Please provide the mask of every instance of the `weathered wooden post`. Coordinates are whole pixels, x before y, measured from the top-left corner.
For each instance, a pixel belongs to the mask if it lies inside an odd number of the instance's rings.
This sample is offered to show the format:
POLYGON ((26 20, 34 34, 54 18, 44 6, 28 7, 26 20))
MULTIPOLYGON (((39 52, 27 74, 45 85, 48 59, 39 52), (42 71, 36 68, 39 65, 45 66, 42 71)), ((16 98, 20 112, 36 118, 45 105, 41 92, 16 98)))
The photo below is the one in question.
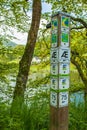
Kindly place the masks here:
POLYGON ((67 14, 62 12, 58 12, 58 13, 52 16, 51 23, 51 58, 51 79, 50 96, 50 130, 68 130, 68 110, 69 94, 68 90, 70 82, 70 76, 69 78, 70 70, 70 16, 67 14))

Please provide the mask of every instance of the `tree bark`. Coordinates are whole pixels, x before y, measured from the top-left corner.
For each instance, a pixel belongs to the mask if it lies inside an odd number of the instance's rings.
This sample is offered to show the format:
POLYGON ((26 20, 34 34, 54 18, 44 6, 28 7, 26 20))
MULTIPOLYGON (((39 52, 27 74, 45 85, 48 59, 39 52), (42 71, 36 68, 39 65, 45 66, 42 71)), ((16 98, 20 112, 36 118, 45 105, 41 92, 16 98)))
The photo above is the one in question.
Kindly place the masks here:
POLYGON ((19 71, 17 76, 15 89, 13 95, 14 93, 13 98, 13 103, 15 99, 18 98, 22 98, 22 102, 24 99, 24 93, 26 88, 26 84, 28 79, 28 74, 30 70, 31 63, 33 55, 36 42, 36 40, 38 33, 40 21, 41 15, 41 0, 33 0, 32 11, 32 20, 30 29, 28 34, 27 43, 25 47, 25 50, 21 60, 20 59, 19 66, 19 71))

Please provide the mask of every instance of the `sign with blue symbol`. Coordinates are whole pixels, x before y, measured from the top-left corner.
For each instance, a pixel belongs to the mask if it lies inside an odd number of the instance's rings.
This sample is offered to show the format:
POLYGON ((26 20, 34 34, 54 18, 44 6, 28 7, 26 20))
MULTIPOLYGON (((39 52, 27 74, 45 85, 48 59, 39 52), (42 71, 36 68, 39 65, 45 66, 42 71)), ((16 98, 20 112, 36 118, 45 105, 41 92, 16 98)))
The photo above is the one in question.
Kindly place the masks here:
POLYGON ((64 32, 62 33, 61 34, 61 46, 64 47, 68 47, 69 45, 69 34, 64 32))
POLYGON ((53 19, 52 17, 51 25, 52 33, 54 32, 52 31, 58 30, 58 19, 59 18, 55 17, 53 19))
POLYGON ((58 75, 58 64, 51 64, 51 69, 50 72, 51 70, 51 75, 58 75))
POLYGON ((59 89, 61 90, 70 88, 69 87, 69 77, 64 77, 66 76, 62 77, 64 76, 60 77, 59 78, 59 89))
POLYGON ((69 63, 59 63, 59 75, 61 75, 66 76, 70 74, 70 67, 69 63))
POLYGON ((68 105, 68 92, 60 92, 59 95, 59 107, 69 106, 68 105))
POLYGON ((52 34, 51 44, 52 42, 51 46, 53 47, 57 47, 57 37, 58 39, 57 34, 52 34))
POLYGON ((58 90, 58 78, 51 78, 51 89, 58 90))
POLYGON ((58 102, 57 93, 52 91, 51 90, 50 97, 50 104, 55 107, 57 107, 58 102))
POLYGON ((61 31, 64 32, 69 32, 70 19, 69 17, 63 16, 61 18, 61 31))

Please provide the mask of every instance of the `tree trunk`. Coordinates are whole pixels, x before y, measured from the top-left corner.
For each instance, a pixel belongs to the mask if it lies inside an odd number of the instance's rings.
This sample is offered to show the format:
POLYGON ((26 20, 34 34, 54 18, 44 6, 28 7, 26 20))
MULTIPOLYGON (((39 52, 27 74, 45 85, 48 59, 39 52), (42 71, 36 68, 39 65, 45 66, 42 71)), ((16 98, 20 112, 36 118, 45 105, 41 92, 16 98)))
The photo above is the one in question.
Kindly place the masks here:
POLYGON ((20 99, 19 100, 21 99, 22 102, 21 103, 23 102, 24 98, 24 93, 26 88, 26 84, 28 79, 28 74, 30 70, 31 63, 34 51, 36 41, 38 33, 40 21, 41 15, 41 0, 33 0, 32 11, 32 20, 30 29, 28 34, 27 43, 25 47, 25 50, 21 60, 20 59, 19 66, 19 71, 17 76, 15 89, 13 95, 13 99, 12 106, 13 108, 16 100, 16 99, 20 99))

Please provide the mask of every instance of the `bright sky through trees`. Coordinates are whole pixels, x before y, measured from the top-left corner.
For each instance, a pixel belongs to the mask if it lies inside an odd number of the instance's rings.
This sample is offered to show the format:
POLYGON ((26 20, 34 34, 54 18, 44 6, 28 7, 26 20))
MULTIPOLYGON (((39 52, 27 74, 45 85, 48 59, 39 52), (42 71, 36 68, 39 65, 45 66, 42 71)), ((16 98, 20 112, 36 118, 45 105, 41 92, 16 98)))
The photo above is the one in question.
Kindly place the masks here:
MULTIPOLYGON (((12 40, 18 44, 26 44, 27 37, 27 33, 16 32, 18 31, 16 30, 14 30, 14 34, 17 39, 12 40)), ((51 12, 51 4, 48 4, 44 2, 42 4, 42 13, 51 12)), ((43 21, 46 22, 46 21, 47 20, 43 21)))

